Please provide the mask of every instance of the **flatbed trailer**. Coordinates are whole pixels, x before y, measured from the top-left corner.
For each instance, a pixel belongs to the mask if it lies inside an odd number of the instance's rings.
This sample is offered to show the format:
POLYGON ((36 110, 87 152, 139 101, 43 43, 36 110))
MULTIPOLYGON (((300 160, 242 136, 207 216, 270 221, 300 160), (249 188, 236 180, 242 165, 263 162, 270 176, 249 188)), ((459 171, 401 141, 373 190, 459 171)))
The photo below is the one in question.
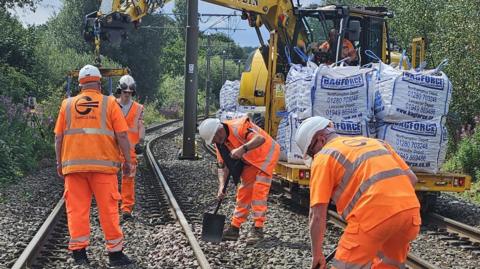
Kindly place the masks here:
MULTIPOLYGON (((437 198, 441 192, 463 192, 471 188, 471 176, 463 174, 449 173, 442 172, 437 174, 423 173, 415 173, 418 178, 418 181, 415 187, 417 195, 422 205, 422 211, 426 212, 434 206, 437 198)), ((302 203, 305 203, 308 199, 308 191, 311 174, 310 168, 305 165, 295 164, 291 164, 283 161, 279 161, 274 172, 274 178, 286 189, 302 203)))

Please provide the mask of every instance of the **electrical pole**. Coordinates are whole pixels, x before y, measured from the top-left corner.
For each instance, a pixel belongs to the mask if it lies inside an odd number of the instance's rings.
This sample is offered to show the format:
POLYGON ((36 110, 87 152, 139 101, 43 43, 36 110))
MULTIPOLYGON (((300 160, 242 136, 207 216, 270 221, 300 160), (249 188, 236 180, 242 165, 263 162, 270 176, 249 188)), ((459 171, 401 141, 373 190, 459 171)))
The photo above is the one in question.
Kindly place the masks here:
POLYGON ((211 36, 209 35, 207 35, 207 47, 206 66, 206 78, 205 89, 206 93, 205 100, 205 117, 206 119, 209 115, 210 95, 209 87, 210 89, 210 67, 211 47, 211 36))
POLYGON ((184 74, 185 80, 184 106, 183 131, 183 148, 179 158, 182 159, 195 159, 195 138, 197 114, 197 99, 198 77, 198 68, 197 64, 198 52, 198 0, 189 0, 187 6, 188 13, 186 35, 186 55, 185 70, 184 74))
POLYGON ((222 56, 223 54, 222 59, 222 84, 226 83, 225 82, 225 64, 226 52, 224 49, 222 56))
POLYGON ((237 62, 238 68, 238 76, 239 80, 241 76, 241 69, 240 68, 241 62, 240 58, 237 62))

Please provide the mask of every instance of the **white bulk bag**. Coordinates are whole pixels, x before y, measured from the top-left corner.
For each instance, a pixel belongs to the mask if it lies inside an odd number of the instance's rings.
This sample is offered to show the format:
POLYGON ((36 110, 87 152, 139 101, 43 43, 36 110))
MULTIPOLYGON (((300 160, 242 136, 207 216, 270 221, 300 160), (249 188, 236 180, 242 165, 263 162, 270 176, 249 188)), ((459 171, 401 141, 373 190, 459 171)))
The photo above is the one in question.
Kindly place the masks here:
POLYGON ((237 100, 239 93, 240 86, 240 82, 238 80, 232 81, 226 80, 219 93, 220 109, 223 110, 235 111, 238 105, 238 100, 237 100))
POLYGON ((335 118, 344 120, 359 121, 373 116, 373 95, 371 77, 373 70, 372 68, 362 68, 355 66, 345 66, 333 67, 322 65, 317 68, 313 92, 313 116, 321 116, 332 119, 335 118))
POLYGON ((377 130, 377 136, 391 145, 413 170, 418 172, 437 173, 445 160, 446 146, 448 141, 446 128, 440 119, 433 121, 408 121, 396 123, 385 123, 379 126, 377 130))
POLYGON ((368 120, 353 121, 339 120, 333 120, 335 130, 337 134, 348 136, 359 136, 372 137, 372 138, 376 137, 376 128, 375 123, 368 120))
POLYGON ((445 73, 433 74, 433 70, 426 70, 418 72, 413 70, 404 71, 396 69, 388 65, 380 64, 379 73, 374 74, 375 89, 374 106, 375 116, 381 121, 393 122, 433 120, 438 119, 447 114, 451 99, 452 85, 445 73))
POLYGON ((284 116, 281 121, 278 128, 277 135, 277 141, 280 145, 281 151, 281 160, 285 160, 289 163, 296 164, 304 164, 303 156, 300 149, 295 141, 295 136, 296 132, 302 121, 298 117, 295 113, 288 113, 288 115, 284 116))
POLYGON ((311 91, 313 86, 315 74, 317 66, 314 62, 308 62, 306 66, 299 64, 295 64, 291 66, 286 78, 285 87, 285 103, 287 111, 290 112, 296 113, 301 120, 312 116, 312 95, 311 91))

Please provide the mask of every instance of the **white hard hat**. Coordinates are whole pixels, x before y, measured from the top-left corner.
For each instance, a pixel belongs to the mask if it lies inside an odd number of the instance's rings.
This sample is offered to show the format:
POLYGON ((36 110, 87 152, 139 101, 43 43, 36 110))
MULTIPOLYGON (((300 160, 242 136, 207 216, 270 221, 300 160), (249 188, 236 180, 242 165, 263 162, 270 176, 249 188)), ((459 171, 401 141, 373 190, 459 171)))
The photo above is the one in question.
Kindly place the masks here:
POLYGON ((101 77, 102 77, 100 72, 98 68, 92 65, 86 65, 79 71, 79 75, 78 80, 80 84, 85 84, 89 82, 98 81, 100 81, 101 77))
POLYGON ((210 119, 205 119, 200 125, 198 128, 199 130, 199 135, 200 135, 202 139, 204 139, 207 144, 211 144, 214 137, 217 131, 222 125, 219 119, 218 119, 208 118, 210 119))
POLYGON ((124 84, 128 86, 134 85, 136 83, 133 77, 129 75, 125 75, 120 78, 119 82, 120 86, 122 84, 124 84))
POLYGON ((323 117, 319 116, 315 116, 307 119, 303 121, 297 130, 295 137, 295 140, 302 153, 303 156, 305 156, 306 152, 312 141, 314 135, 319 131, 324 129, 328 127, 331 121, 323 117))

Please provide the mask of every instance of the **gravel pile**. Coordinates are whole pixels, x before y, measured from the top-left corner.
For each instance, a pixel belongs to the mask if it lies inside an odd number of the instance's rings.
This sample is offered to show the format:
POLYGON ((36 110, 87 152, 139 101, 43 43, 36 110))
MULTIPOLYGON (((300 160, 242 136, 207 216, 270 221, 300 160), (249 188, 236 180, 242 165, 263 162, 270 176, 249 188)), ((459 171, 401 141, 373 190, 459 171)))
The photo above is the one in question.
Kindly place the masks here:
POLYGON ((18 180, 18 183, 0 189, 0 201, 2 213, 0 220, 0 268, 10 268, 33 237, 62 195, 63 193, 63 184, 58 180, 54 164, 50 163, 33 174, 18 180))
MULTIPOLYGON (((213 268, 308 268, 311 261, 307 214, 291 211, 288 204, 282 202, 281 194, 271 194, 269 200, 269 206, 267 214, 267 221, 265 227, 265 240, 253 246, 246 246, 246 237, 253 224, 251 220, 243 224, 240 233, 240 238, 238 242, 222 242, 218 245, 205 242, 200 239, 202 226, 202 213, 208 211, 213 212, 213 207, 208 207, 214 202, 217 189, 217 179, 212 157, 202 150, 198 152, 204 157, 200 160, 194 161, 180 161, 176 159, 176 154, 181 146, 181 140, 178 136, 175 140, 165 140, 155 144, 154 148, 155 156, 158 156, 162 170, 170 185, 176 192, 177 200, 181 205, 183 210, 187 211, 186 215, 190 222, 204 252, 213 268)), ((218 213, 227 215, 227 226, 234 209, 234 199, 235 191, 232 184, 228 191, 226 200, 218 213)), ((338 237, 341 233, 339 229, 330 224, 326 236, 325 251, 333 251, 338 237)))
MULTIPOLYGON (((151 202, 146 200, 147 192, 149 192, 151 187, 145 184, 145 177, 155 177, 142 161, 139 167, 137 174, 136 195, 136 205, 133 212, 134 220, 122 221, 122 228, 124 233, 126 245, 124 251, 131 259, 135 260, 135 264, 126 268, 197 268, 198 264, 186 239, 183 235, 183 231, 180 225, 175 222, 172 218, 166 218, 171 220, 166 222, 164 217, 152 218, 151 210, 150 206, 151 202)), ((65 255, 67 261, 44 264, 44 268, 104 268, 108 266, 108 257, 104 245, 104 238, 101 230, 96 207, 93 207, 91 219, 91 237, 90 246, 87 251, 90 261, 89 266, 81 266, 75 265, 73 260, 64 245, 59 255, 65 255)), ((170 214, 170 212, 162 212, 166 214, 170 214)))
POLYGON ((480 229, 480 205, 472 203, 464 199, 445 193, 444 193, 438 197, 436 206, 434 210, 441 215, 458 221, 469 225, 474 226, 480 229))
MULTIPOLYGON (((208 206, 214 199, 217 189, 217 179, 215 171, 214 159, 202 149, 198 149, 203 159, 196 161, 180 161, 176 159, 176 155, 181 145, 181 140, 178 136, 175 140, 165 140, 158 143, 154 146, 155 155, 158 156, 163 171, 171 187, 176 190, 177 199, 184 210, 188 210, 187 216, 192 224, 193 229, 209 261, 214 268, 308 268, 310 264, 310 246, 307 215, 285 201, 280 194, 271 193, 265 229, 266 239, 262 242, 254 246, 247 246, 245 241, 248 231, 253 224, 250 220, 242 226, 240 240, 236 242, 223 242, 217 245, 201 241, 201 227, 202 213, 209 210, 213 211, 213 208, 208 206)), ((479 256, 474 255, 471 251, 461 249, 457 246, 452 246, 435 235, 431 235, 432 227, 424 226, 418 238, 413 242, 411 251, 430 262, 442 268, 461 268, 472 269, 480 267, 479 256)), ((342 232, 340 229, 329 223, 324 244, 324 251, 328 253, 333 250, 342 232)), ((227 215, 227 221, 231 217, 234 207, 234 190, 231 186, 226 200, 219 213, 227 215)), ((480 218, 479 213, 476 218, 480 218)))
MULTIPOLYGON (((218 245, 201 241, 202 217, 204 212, 213 210, 217 186, 216 168, 212 157, 199 148, 199 153, 203 158, 196 161, 179 161, 176 156, 181 145, 181 137, 176 138, 161 140, 154 145, 154 152, 171 187, 177 195, 177 199, 213 268, 308 268, 310 264, 310 247, 307 212, 292 205, 279 193, 271 192, 265 230, 266 239, 254 246, 247 246, 245 242, 247 235, 253 224, 250 220, 242 226, 239 242, 222 242, 218 245)), ((145 183, 145 179, 155 177, 142 163, 139 169, 136 186, 137 204, 134 211, 134 221, 122 222, 122 226, 126 240, 125 252, 137 263, 129 268, 199 268, 180 226, 171 219, 162 217, 158 219, 152 218, 146 193, 151 189, 145 183)), ((0 198, 4 215, 0 220, 0 268, 9 268, 33 236, 62 194, 63 186, 56 178, 55 167, 48 167, 10 187, 0 190, 0 198)), ((435 228, 426 225, 412 245, 412 252, 443 268, 480 268, 480 257, 468 250, 462 250, 443 241, 436 235, 430 234, 435 228)), ((92 229, 91 242, 88 252, 91 262, 90 266, 75 266, 64 244, 55 250, 60 260, 44 264, 44 268, 106 268, 108 260, 95 206, 93 205, 91 224, 92 229)), ((448 195, 442 195, 438 200, 437 212, 445 216, 473 225, 480 225, 480 208, 448 195)), ((328 253, 334 249, 342 230, 329 223, 324 244, 324 251, 328 253)), ((219 213, 227 216, 227 226, 234 209, 235 190, 231 185, 226 199, 219 213)))

